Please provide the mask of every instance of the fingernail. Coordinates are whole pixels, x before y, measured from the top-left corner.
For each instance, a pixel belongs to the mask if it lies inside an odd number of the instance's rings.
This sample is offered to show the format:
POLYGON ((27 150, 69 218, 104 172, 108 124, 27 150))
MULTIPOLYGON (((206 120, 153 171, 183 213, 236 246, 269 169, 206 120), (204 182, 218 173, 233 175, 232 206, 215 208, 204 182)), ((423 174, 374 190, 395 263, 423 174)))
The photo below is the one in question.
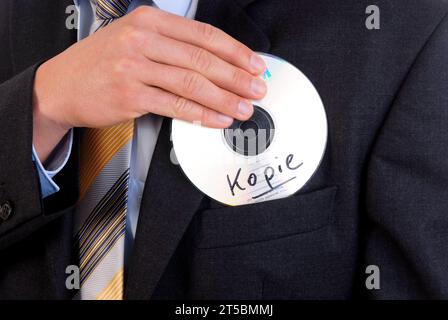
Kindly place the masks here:
POLYGON ((265 94, 267 89, 266 84, 264 81, 258 78, 254 78, 251 83, 251 89, 252 93, 258 96, 263 95, 265 94))
POLYGON ((217 119, 220 124, 227 126, 231 125, 234 119, 231 117, 227 116, 223 114, 218 114, 217 119))
POLYGON ((250 62, 252 67, 254 71, 257 71, 261 73, 265 68, 266 66, 264 60, 257 54, 253 54, 250 62))
POLYGON ((238 112, 241 117, 246 118, 250 117, 252 114, 253 110, 253 106, 247 101, 243 100, 239 103, 238 108, 238 112))

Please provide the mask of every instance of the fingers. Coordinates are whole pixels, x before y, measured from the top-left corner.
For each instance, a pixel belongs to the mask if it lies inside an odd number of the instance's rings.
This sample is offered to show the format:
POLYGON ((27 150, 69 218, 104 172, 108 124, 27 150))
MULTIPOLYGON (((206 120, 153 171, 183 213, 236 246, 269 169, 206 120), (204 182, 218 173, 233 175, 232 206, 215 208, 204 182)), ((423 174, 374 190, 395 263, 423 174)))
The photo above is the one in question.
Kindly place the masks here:
POLYGON ((255 100, 260 99, 265 95, 267 89, 264 81, 248 72, 229 63, 214 55, 205 49, 162 36, 154 35, 148 38, 147 44, 145 44, 145 56, 149 59, 160 63, 173 65, 198 72, 218 86, 246 98, 255 100))
POLYGON ((219 29, 208 24, 184 18, 152 8, 147 7, 134 11, 135 20, 140 24, 164 36, 194 45, 202 48, 216 55, 226 61, 255 75, 260 75, 265 69, 265 64, 262 58, 251 50, 246 46, 219 29))
POLYGON ((149 87, 142 84, 139 95, 136 99, 140 109, 145 113, 152 113, 157 114, 171 118, 174 118, 190 122, 198 122, 204 126, 214 128, 228 128, 234 120, 230 117, 219 113, 195 102, 181 97, 156 87, 149 87))
POLYGON ((166 36, 203 48, 211 52, 232 64, 241 68, 255 75, 261 74, 265 68, 265 63, 259 56, 247 47, 222 31, 208 24, 191 20, 187 20, 180 17, 170 15, 167 19, 162 22, 159 28, 159 32, 166 36))
POLYGON ((159 64, 148 60, 145 67, 141 69, 140 75, 142 82, 148 85, 164 89, 164 90, 193 101, 208 108, 237 119, 242 120, 246 120, 250 118, 253 112, 253 107, 250 101, 217 86, 199 73, 189 70, 173 66, 159 64))
MULTIPOLYGON (((266 94, 266 84, 258 77, 265 69, 265 64, 262 58, 247 47, 220 30, 210 25, 186 19, 148 7, 143 6, 121 19, 124 25, 131 23, 127 33, 122 39, 126 40, 123 50, 133 62, 129 65, 138 66, 133 74, 142 86, 144 93, 137 92, 138 105, 145 111, 188 121, 199 121, 206 126, 218 128, 228 127, 234 119, 247 120, 252 116, 253 107, 249 99, 258 100, 266 94), (130 51, 135 55, 129 55, 130 51)), ((132 68, 126 68, 128 73, 132 73, 132 68)))

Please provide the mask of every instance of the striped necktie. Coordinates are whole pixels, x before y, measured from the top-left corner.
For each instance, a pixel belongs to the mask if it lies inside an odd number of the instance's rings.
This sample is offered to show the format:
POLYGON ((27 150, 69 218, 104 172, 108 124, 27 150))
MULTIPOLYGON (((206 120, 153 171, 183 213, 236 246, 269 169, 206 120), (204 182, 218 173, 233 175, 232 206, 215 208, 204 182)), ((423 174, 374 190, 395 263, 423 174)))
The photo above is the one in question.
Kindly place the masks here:
MULTIPOLYGON (((124 123, 103 129, 86 129, 81 139, 80 183, 80 199, 77 207, 75 219, 75 251, 78 255, 80 275, 80 290, 75 298, 86 300, 123 300, 124 284, 124 254, 127 204, 128 200, 129 170, 134 121, 124 123)), ((95 0, 97 21, 100 22, 98 29, 107 25, 115 19, 125 15, 132 0, 95 0)))

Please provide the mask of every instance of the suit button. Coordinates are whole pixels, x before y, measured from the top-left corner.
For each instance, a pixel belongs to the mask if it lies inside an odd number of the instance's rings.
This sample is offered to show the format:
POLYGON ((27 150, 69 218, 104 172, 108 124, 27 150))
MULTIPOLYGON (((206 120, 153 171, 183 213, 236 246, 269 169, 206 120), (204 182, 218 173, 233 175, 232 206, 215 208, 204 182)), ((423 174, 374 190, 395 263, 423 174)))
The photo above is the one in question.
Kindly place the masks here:
POLYGON ((13 212, 13 207, 11 202, 9 201, 7 201, 0 205, 0 219, 4 221, 5 221, 10 218, 10 217, 13 212))

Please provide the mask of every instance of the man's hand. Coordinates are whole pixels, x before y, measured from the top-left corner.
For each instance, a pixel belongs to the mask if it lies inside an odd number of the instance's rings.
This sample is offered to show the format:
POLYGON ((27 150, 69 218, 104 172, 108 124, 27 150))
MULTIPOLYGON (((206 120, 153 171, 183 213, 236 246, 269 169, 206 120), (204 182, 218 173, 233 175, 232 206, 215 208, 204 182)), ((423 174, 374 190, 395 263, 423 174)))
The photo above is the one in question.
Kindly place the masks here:
POLYGON ((253 108, 249 99, 260 99, 266 94, 266 86, 258 76, 266 69, 263 60, 248 48, 220 30, 209 25, 173 15, 147 6, 143 6, 76 44, 52 59, 41 65, 36 74, 34 98, 34 126, 33 141, 40 159, 44 161, 67 131, 73 127, 106 127, 151 113, 191 121, 199 121, 202 125, 218 128, 228 127, 234 119, 245 120, 252 116, 253 108))

